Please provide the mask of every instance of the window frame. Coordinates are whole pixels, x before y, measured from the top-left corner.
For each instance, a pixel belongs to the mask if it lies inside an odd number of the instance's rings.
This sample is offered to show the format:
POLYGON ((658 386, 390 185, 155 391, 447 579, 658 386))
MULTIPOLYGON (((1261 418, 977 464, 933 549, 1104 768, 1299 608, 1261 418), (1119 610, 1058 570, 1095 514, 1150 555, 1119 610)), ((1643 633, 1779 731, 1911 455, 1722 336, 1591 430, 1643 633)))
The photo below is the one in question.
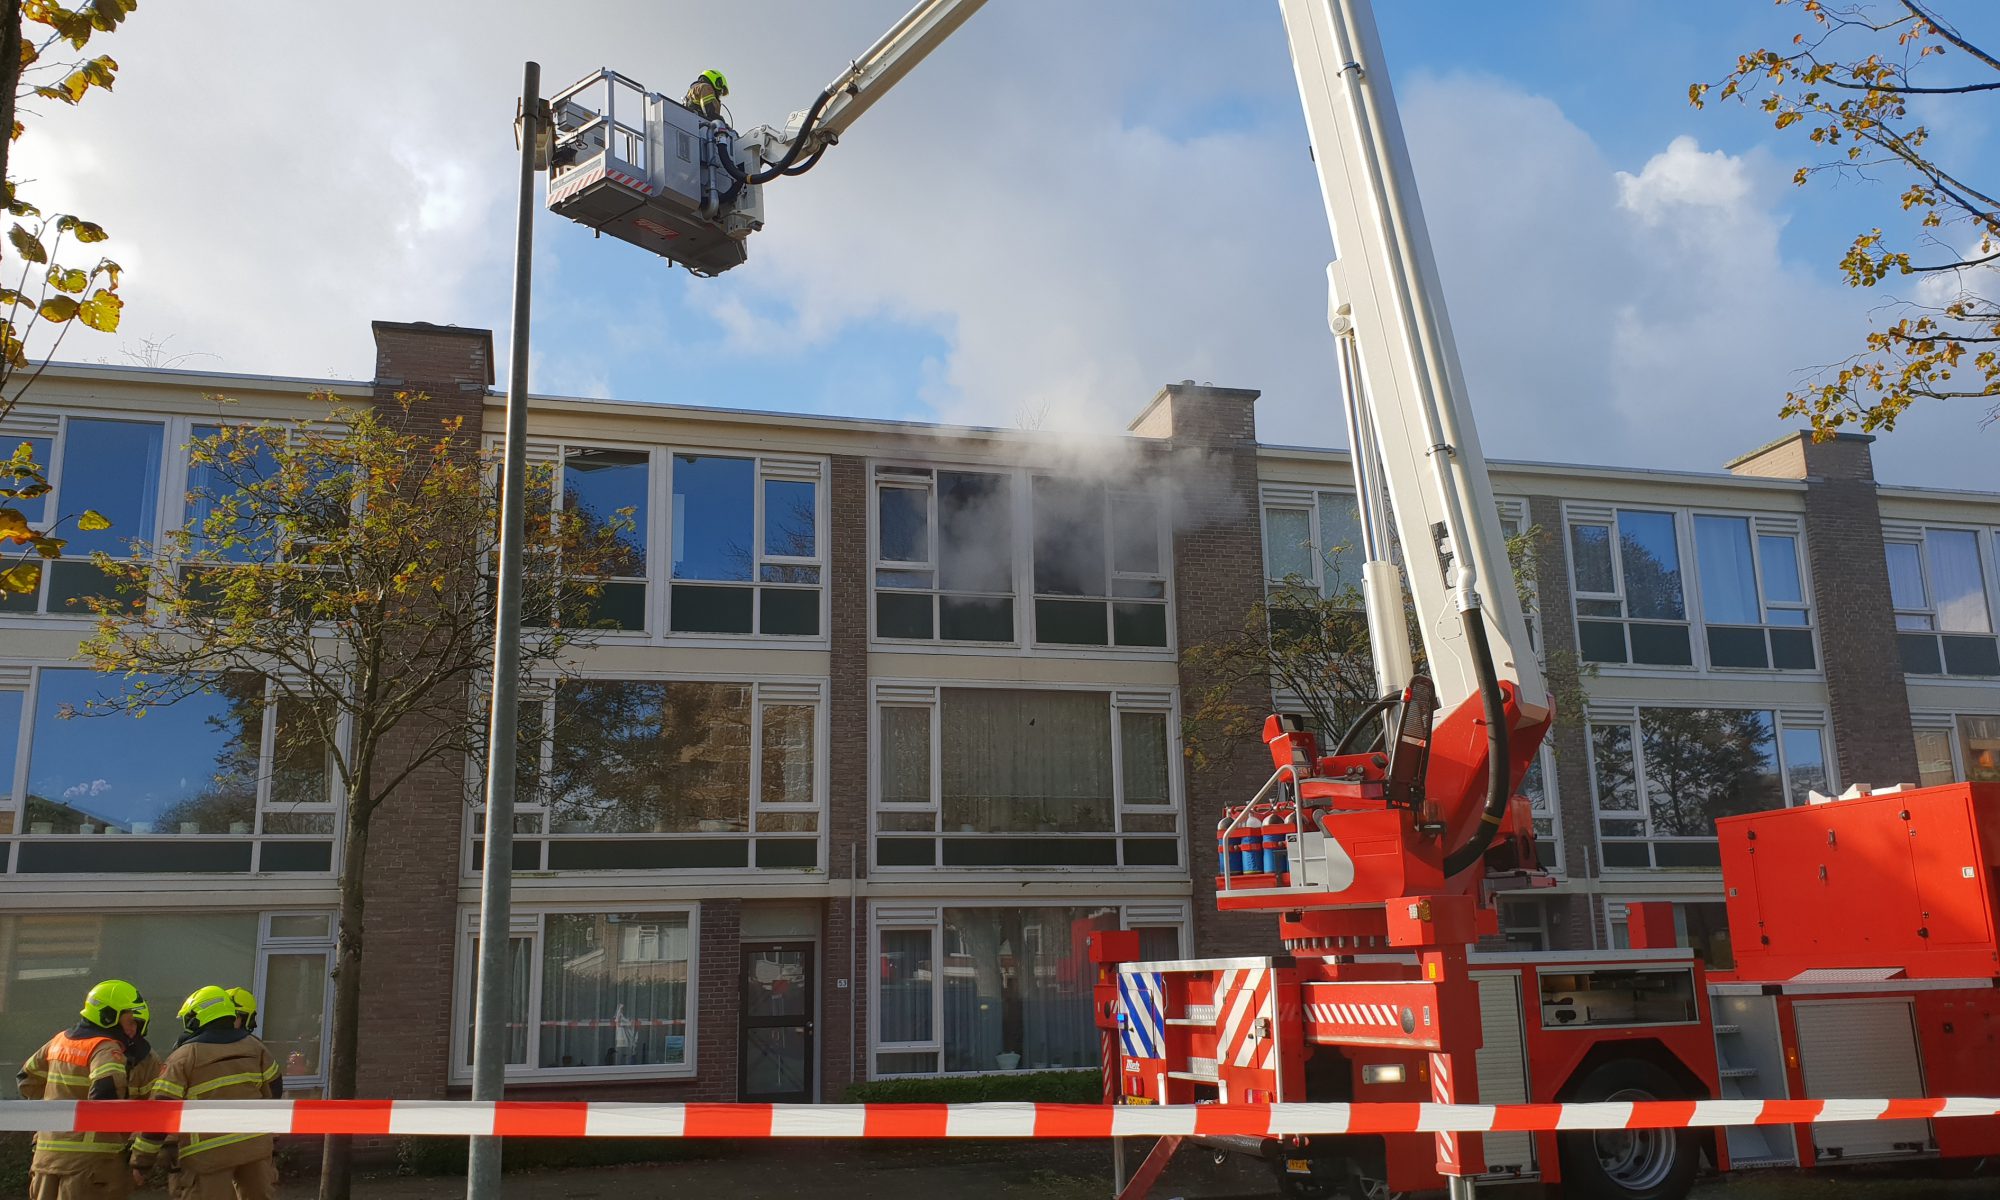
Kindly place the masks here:
POLYGON ((1110 685, 975 681, 957 682, 874 680, 871 685, 868 731, 869 808, 868 847, 872 870, 890 875, 972 874, 980 876, 1013 873, 1044 877, 1049 871, 1125 874, 1155 870, 1185 876, 1188 821, 1179 724, 1179 696, 1170 689, 1123 689, 1110 685), (1108 707, 1112 794, 1110 830, 1091 834, 1026 832, 969 833, 943 829, 943 692, 948 689, 990 691, 1070 691, 1103 696, 1108 707), (1082 866, 1010 864, 995 866, 945 865, 945 843, 951 839, 1072 840, 1079 836, 1108 839, 1117 843, 1117 864, 1082 866), (920 709, 928 712, 930 793, 927 803, 885 801, 882 755, 883 724, 880 714, 884 709, 920 709), (1168 795, 1167 804, 1133 804, 1126 799, 1122 715, 1128 712, 1160 714, 1165 722, 1168 795), (885 834, 891 841, 916 842, 930 839, 931 865, 880 865, 880 847, 885 834), (1176 865, 1125 864, 1128 840, 1174 843, 1176 865), (1172 813, 1175 825, 1172 833, 1127 832, 1127 816, 1172 813), (932 818, 932 831, 883 829, 884 813, 928 813, 932 818))
POLYGON ((1655 832, 1643 742, 1643 714, 1648 710, 1706 710, 1767 713, 1770 719, 1772 761, 1786 809, 1806 805, 1808 797, 1795 795, 1785 737, 1789 731, 1816 731, 1828 787, 1836 794, 1839 786, 1838 763, 1833 742, 1833 722, 1829 710, 1790 708, 1774 703, 1765 708, 1723 703, 1652 701, 1594 703, 1589 706, 1584 723, 1585 769, 1589 780, 1593 836, 1600 872, 1605 876, 1648 878, 1665 871, 1670 878, 1720 877, 1721 866, 1660 866, 1655 848, 1660 844, 1697 845, 1715 842, 1715 837, 1668 835, 1655 832), (1600 792, 1595 727, 1625 725, 1631 734, 1632 785, 1638 809, 1606 809, 1600 792), (1649 863, 1644 866, 1608 864, 1605 854, 1606 844, 1644 845, 1649 863), (1638 821, 1643 831, 1636 837, 1608 837, 1602 832, 1605 820, 1638 821))
MULTIPOLYGON (((946 1050, 943 971, 937 966, 945 956, 943 911, 948 908, 1013 909, 1091 907, 1093 898, 1080 896, 1021 900, 966 899, 872 904, 868 936, 869 962, 879 968, 866 976, 873 983, 878 979, 884 933, 924 931, 931 937, 932 982, 931 1040, 918 1042, 885 1042, 880 1038, 884 1007, 872 993, 869 997, 867 1079, 967 1077, 1001 1073, 997 1067, 991 1070, 943 1071, 946 1050), (926 1072, 883 1072, 877 1069, 883 1054, 934 1054, 937 1069, 926 1072)), ((1100 906, 1117 910, 1120 930, 1171 928, 1176 931, 1181 955, 1186 956, 1194 929, 1188 903, 1108 900, 1100 906)), ((1083 1066, 1048 1069, 1080 1072, 1100 1069, 1095 1063, 1083 1066)))
POLYGON ((318 1073, 301 1076, 283 1076, 286 1094, 310 1090, 323 1092, 328 1082, 328 1068, 332 1043, 334 990, 332 972, 336 962, 339 916, 335 911, 304 909, 276 909, 263 911, 260 916, 254 992, 265 1012, 269 1007, 269 962, 274 957, 324 955, 328 974, 324 977, 321 1018, 322 1044, 318 1073), (323 937, 283 936, 272 933, 274 917, 327 917, 329 929, 323 937))
MULTIPOLYGON (((553 717, 559 683, 582 682, 663 684, 713 683, 749 689, 750 757, 744 831, 615 834, 618 839, 652 841, 741 840, 746 843, 745 865, 672 867, 707 879, 777 875, 823 877, 829 872, 830 706, 828 681, 823 677, 777 676, 592 669, 555 679, 524 680, 524 701, 541 707, 540 772, 545 779, 553 767, 556 727, 553 717), (813 707, 813 799, 808 803, 767 803, 762 800, 764 753, 762 714, 766 706, 813 707), (758 839, 804 841, 807 834, 759 829, 761 815, 815 813, 816 867, 758 867, 758 839)), ((551 832, 549 807, 541 796, 516 803, 515 847, 538 843, 536 866, 516 867, 516 871, 548 872, 569 881, 657 878, 662 867, 627 867, 599 869, 550 867, 551 847, 558 842, 603 841, 614 835, 551 832), (539 830, 522 831, 524 818, 539 822, 539 830)), ((482 875, 484 828, 483 764, 467 761, 467 811, 461 825, 461 878, 474 881, 482 875)))
POLYGON ((830 469, 825 457, 761 453, 753 450, 673 444, 652 446, 656 464, 663 458, 665 467, 652 472, 662 493, 658 503, 665 554, 654 555, 649 546, 649 570, 656 573, 662 584, 655 606, 658 634, 651 639, 673 645, 728 647, 757 646, 823 647, 830 644, 830 574, 828 547, 830 469), (748 580, 707 580, 677 577, 674 570, 679 515, 675 510, 675 485, 680 457, 736 459, 750 461, 752 482, 751 561, 748 580), (814 490, 814 557, 766 554, 766 484, 770 482, 812 483, 814 490), (679 587, 744 588, 752 592, 749 633, 674 630, 672 620, 673 590, 679 587), (761 632, 765 591, 817 592, 817 634, 787 634, 761 632), (806 584, 763 580, 765 566, 807 568, 817 571, 818 583, 806 584))
POLYGON ((1913 742, 1927 734, 1943 737, 1949 767, 1948 778, 1926 782, 1922 778, 1922 753, 1918 754, 1919 777, 1911 782, 1921 787, 1939 786, 1969 782, 1972 775, 1967 723, 1971 721, 1987 721, 2000 722, 2000 712, 1955 709, 1947 711, 1912 711, 1913 742))
POLYGON ((937 647, 973 652, 1017 651, 1023 646, 1021 576, 1022 471, 1018 468, 935 463, 929 464, 878 462, 870 464, 868 503, 868 556, 870 561, 868 624, 869 641, 898 649, 937 647), (1010 589, 1005 592, 976 592, 945 589, 941 578, 942 518, 937 476, 941 473, 991 475, 1006 481, 1011 522, 1010 589), (884 558, 881 533, 881 495, 886 490, 920 491, 924 498, 927 558, 922 561, 884 558), (952 639, 943 636, 942 605, 946 596, 1003 599, 1010 605, 1010 637, 1004 641, 952 639), (889 637, 880 633, 879 605, 882 594, 929 597, 932 634, 929 638, 889 637), (884 572, 925 572, 932 576, 929 588, 884 587, 880 581, 884 572))
MULTIPOLYGON (((99 410, 78 408, 59 411, 17 410, 9 416, 0 443, 14 443, 46 440, 49 444, 48 461, 41 464, 52 490, 43 498, 43 518, 28 523, 37 531, 46 531, 77 512, 64 513, 64 463, 74 421, 80 420, 155 427, 162 433, 158 491, 152 499, 153 517, 150 527, 126 532, 113 527, 112 536, 138 539, 159 551, 167 530, 177 527, 176 521, 184 505, 188 430, 194 426, 220 423, 214 419, 175 415, 151 416, 123 409, 99 410)), ((52 619, 86 624, 97 619, 88 607, 49 609, 51 581, 63 562, 88 565, 87 556, 43 563, 32 608, 0 610, 0 627, 52 619)))
MULTIPOLYGON (((686 914, 688 949, 685 986, 686 1005, 682 1064, 634 1064, 542 1068, 529 1064, 505 1064, 503 1077, 509 1082, 528 1083, 603 1080, 679 1080, 699 1077, 698 1027, 701 990, 701 901, 657 901, 634 898, 630 903, 608 902, 596 904, 516 903, 511 920, 508 939, 528 935, 530 976, 527 986, 530 1059, 535 1057, 542 1007, 543 966, 541 948, 548 915, 605 915, 629 912, 651 915, 686 914)), ((480 928, 477 908, 465 908, 454 930, 452 1027, 448 1081, 459 1085, 472 1079, 470 1033, 473 1018, 475 961, 473 947, 480 928)))
POLYGON ((2000 527, 1951 522, 1884 520, 1885 559, 1890 545, 1915 545, 1919 581, 1924 594, 1922 607, 1895 606, 1891 579, 1892 619, 1897 622, 1894 632, 1900 652, 1907 638, 1926 638, 1935 650, 1940 669, 1938 673, 1909 671, 1906 658, 1897 662, 1906 677, 1933 682, 1962 681, 1991 681, 2000 675, 1950 672, 1943 638, 1984 639, 2000 654, 2000 578, 2000 527), (1977 566, 1981 573, 1981 596, 1986 609, 1987 632, 1940 629, 1933 573, 1930 536, 1934 532, 1966 533, 1972 537, 1977 566), (1905 629, 1899 622, 1907 616, 1925 620, 1927 628, 1905 629))
POLYGON ((1688 532, 1695 554, 1682 573, 1694 581, 1689 612, 1704 634, 1697 647, 1696 662, 1700 670, 1736 674, 1775 675, 1790 678, 1823 674, 1825 665, 1803 520, 1793 515, 1699 507, 1688 508, 1688 532), (1706 584, 1701 575, 1700 525, 1703 518, 1744 521, 1748 538, 1755 600, 1761 620, 1754 624, 1715 621, 1709 617, 1706 584), (1809 668, 1722 665, 1715 663, 1707 633, 1711 628, 1762 630, 1767 664, 1775 664, 1777 648, 1772 632, 1805 632, 1811 643, 1814 665, 1809 668), (1795 567, 1800 580, 1800 601, 1770 601, 1761 543, 1766 537, 1791 539, 1795 567), (1802 612, 1803 624, 1789 625, 1770 621, 1772 610, 1802 612))
POLYGON ((1023 478, 1028 523, 1023 532, 1027 547, 1026 561, 1017 563, 1017 586, 1025 581, 1028 612, 1026 616, 1031 647, 1043 653, 1080 654, 1096 656, 1177 656, 1177 635, 1173 595, 1174 553, 1168 503, 1158 488, 1143 480, 1090 480, 1042 469, 1026 469, 1023 478), (1101 489, 1105 595, 1044 594, 1036 586, 1036 544, 1038 531, 1034 484, 1043 479, 1101 489), (1151 506, 1158 573, 1120 572, 1117 563, 1117 507, 1120 501, 1136 499, 1151 506), (1043 602, 1103 604, 1107 639, 1105 644, 1044 641, 1040 627, 1040 607, 1043 602), (1117 609, 1120 604, 1156 607, 1161 611, 1165 637, 1161 646, 1122 644, 1117 641, 1117 609), (1160 597, 1116 595, 1120 581, 1160 585, 1160 597))

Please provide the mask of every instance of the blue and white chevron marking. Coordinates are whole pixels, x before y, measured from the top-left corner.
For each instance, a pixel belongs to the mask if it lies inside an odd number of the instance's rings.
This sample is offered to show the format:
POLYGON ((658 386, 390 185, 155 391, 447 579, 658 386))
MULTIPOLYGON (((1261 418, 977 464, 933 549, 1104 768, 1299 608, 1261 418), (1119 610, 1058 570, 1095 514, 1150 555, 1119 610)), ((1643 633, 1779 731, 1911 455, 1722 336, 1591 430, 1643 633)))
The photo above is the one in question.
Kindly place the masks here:
POLYGON ((1164 1055, 1164 974, 1152 972, 1121 972, 1119 982, 1121 1009, 1121 1050, 1127 1057, 1157 1059, 1164 1055))

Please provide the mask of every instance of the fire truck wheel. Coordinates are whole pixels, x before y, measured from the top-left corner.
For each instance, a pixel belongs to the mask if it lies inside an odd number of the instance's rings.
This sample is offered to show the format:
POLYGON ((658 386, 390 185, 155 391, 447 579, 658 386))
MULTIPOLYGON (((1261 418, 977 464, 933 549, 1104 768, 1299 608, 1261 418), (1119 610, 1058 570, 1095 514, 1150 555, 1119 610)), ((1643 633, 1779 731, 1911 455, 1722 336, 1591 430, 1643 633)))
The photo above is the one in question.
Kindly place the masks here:
MULTIPOLYGON (((1688 1194, 1699 1166, 1699 1140, 1692 1129, 1577 1131, 1558 1135, 1564 1195, 1568 1200, 1680 1200, 1688 1194)), ((1631 1102, 1683 1098, 1685 1089, 1661 1068, 1639 1059, 1609 1061, 1593 1070, 1570 1100, 1577 1102, 1631 1102)))

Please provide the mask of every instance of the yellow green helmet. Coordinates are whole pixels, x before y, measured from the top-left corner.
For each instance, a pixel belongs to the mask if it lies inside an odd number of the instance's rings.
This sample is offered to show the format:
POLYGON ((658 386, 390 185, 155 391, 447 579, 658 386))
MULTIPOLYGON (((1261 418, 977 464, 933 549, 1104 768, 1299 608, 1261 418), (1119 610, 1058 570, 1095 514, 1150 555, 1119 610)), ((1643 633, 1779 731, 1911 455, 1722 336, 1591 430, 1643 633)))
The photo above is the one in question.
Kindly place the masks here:
POLYGON ((227 995, 238 1015, 246 1018, 246 1028, 254 1028, 257 1011, 257 1002, 253 993, 245 988, 232 988, 227 990, 227 995))
POLYGON ((704 70, 698 78, 707 82, 713 88, 717 95, 728 95, 729 89, 726 78, 722 73, 716 70, 704 70))
POLYGON ((150 1018, 149 1007, 135 986, 123 980, 107 980, 97 984, 88 992, 80 1015, 88 1022, 101 1028, 110 1029, 117 1026, 122 1013, 131 1012, 136 1015, 142 1035, 150 1018))
POLYGON ((237 1012, 228 992, 219 986, 209 985, 198 989, 189 995, 178 1012, 183 1028, 192 1034, 219 1020, 235 1018, 237 1012))

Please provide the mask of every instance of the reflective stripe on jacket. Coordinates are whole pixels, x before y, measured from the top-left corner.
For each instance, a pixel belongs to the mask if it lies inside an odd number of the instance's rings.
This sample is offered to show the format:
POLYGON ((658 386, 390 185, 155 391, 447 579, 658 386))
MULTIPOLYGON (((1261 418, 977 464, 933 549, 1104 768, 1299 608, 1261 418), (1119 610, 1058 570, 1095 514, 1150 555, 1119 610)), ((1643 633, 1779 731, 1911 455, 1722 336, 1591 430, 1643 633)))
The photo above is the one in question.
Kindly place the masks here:
MULTIPOLYGON (((119 1039, 93 1027, 80 1025, 53 1038, 25 1062, 16 1077, 21 1097, 30 1100, 122 1099, 128 1095, 126 1053, 119 1039)), ((44 1131, 35 1135, 34 1170, 60 1174, 78 1174, 103 1155, 122 1153, 129 1138, 123 1134, 69 1131, 44 1131)))
MULTIPOLYGON (((190 1101, 276 1098, 280 1085, 281 1070, 261 1041, 243 1030, 210 1028, 173 1050, 150 1090, 151 1098, 190 1101)), ((232 1168, 272 1154, 272 1135, 259 1133, 188 1133, 169 1136, 143 1135, 134 1144, 134 1166, 146 1170, 168 1140, 178 1144, 181 1171, 207 1172, 232 1168)))

